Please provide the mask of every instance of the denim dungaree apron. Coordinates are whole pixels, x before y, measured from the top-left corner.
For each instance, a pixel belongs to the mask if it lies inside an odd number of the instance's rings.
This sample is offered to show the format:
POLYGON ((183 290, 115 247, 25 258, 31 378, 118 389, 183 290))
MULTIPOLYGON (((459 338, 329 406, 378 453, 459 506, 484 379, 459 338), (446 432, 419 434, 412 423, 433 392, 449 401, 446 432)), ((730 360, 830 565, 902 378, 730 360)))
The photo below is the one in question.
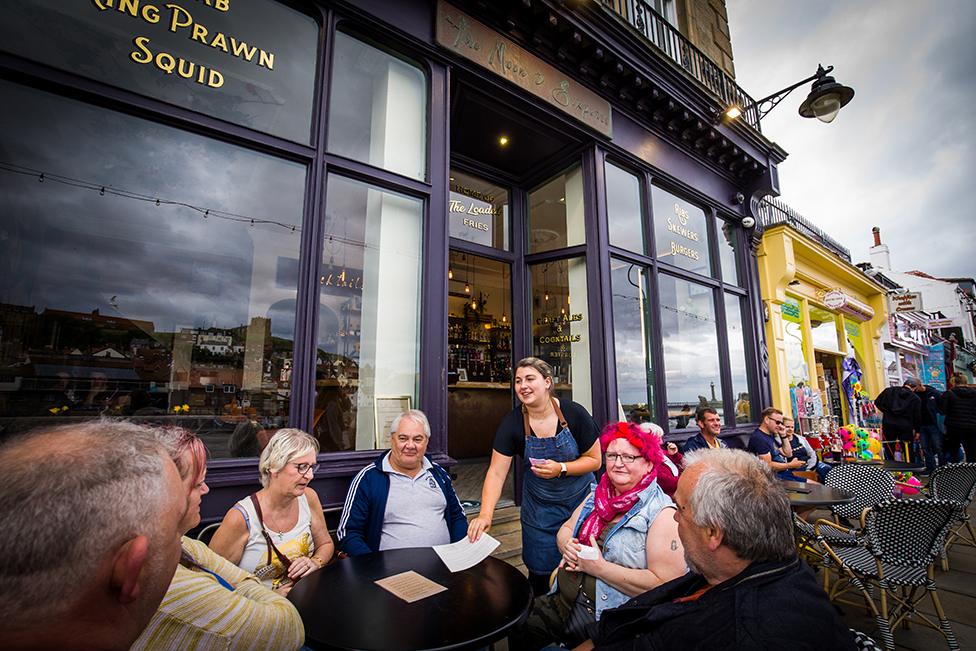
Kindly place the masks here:
POLYGON ((580 457, 580 451, 559 406, 558 400, 553 397, 552 402, 559 421, 560 431, 556 436, 540 438, 532 434, 527 413, 523 407, 523 418, 525 434, 525 468, 521 511, 522 533, 522 557, 526 568, 532 573, 547 574, 557 567, 561 557, 556 540, 556 532, 588 494, 594 476, 591 472, 581 476, 571 476, 543 479, 536 476, 530 469, 529 458, 548 459, 558 462, 570 462, 580 457))

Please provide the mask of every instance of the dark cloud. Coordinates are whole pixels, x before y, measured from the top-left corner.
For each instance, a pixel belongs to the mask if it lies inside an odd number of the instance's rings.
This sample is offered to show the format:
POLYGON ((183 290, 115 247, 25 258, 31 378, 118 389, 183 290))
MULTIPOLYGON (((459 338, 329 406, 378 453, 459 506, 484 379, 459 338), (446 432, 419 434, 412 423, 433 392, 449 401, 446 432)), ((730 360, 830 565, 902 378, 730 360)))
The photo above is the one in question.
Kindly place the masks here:
POLYGON ((780 3, 767 0, 727 0, 738 83, 753 95, 761 97, 813 73, 818 63, 835 65, 837 80, 855 87, 857 95, 830 126, 801 118, 795 113, 806 92, 799 88, 762 122, 764 135, 784 147, 791 155, 780 168, 784 200, 850 248, 855 262, 867 260, 871 226, 879 225, 896 269, 921 269, 940 276, 976 276, 971 247, 976 228, 968 201, 976 160, 970 111, 976 97, 976 47, 970 33, 976 24, 976 2, 951 0, 935 5, 918 2, 857 2, 780 3))

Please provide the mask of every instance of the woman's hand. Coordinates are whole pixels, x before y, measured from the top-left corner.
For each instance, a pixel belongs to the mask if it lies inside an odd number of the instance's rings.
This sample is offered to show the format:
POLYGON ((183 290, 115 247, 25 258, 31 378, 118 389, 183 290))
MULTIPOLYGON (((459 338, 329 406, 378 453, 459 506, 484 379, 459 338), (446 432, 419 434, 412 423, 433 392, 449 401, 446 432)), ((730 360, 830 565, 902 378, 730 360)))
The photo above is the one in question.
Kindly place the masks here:
POLYGON ((667 455, 672 456, 678 452, 678 448, 676 444, 672 442, 667 442, 665 450, 667 455))
POLYGON ((562 550, 562 559, 561 564, 566 570, 575 572, 580 570, 578 553, 581 546, 579 540, 574 537, 569 539, 564 546, 562 550))
POLYGON ((491 518, 480 514, 477 517, 470 521, 468 529, 468 540, 473 543, 480 539, 481 535, 489 530, 491 525, 491 518))
POLYGON ((283 584, 276 588, 273 588, 273 591, 282 596, 285 597, 287 596, 294 585, 295 584, 290 581, 283 584))
POLYGON ((598 547, 596 537, 591 535, 590 542, 590 546, 596 551, 597 557, 594 559, 590 559, 579 557, 577 563, 579 570, 591 576, 598 577, 602 577, 602 570, 608 562, 603 558, 602 553, 598 547))
POLYGON ((531 465, 531 471, 538 477, 544 479, 553 479, 558 477, 561 473, 562 467, 560 463, 552 460, 546 459, 543 463, 535 465, 531 465))
POLYGON ((287 575, 292 581, 296 581, 321 568, 321 566, 308 556, 302 556, 293 560, 289 566, 287 575))

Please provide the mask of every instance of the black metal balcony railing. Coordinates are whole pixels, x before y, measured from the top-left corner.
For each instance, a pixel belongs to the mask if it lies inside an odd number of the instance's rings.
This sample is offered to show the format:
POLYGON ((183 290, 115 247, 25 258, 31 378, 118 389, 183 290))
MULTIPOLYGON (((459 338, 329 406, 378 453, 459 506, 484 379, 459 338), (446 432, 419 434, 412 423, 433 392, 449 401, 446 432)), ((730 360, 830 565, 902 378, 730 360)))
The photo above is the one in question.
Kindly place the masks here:
POLYGON ((757 131, 761 131, 758 111, 753 105, 754 99, 741 88, 717 65, 694 45, 644 0, 598 0, 601 4, 622 18, 668 58, 672 60, 716 96, 724 107, 734 104, 742 108, 753 107, 743 113, 743 119, 757 131))
POLYGON ((758 215, 759 226, 763 229, 782 224, 786 224, 824 246, 838 255, 850 264, 851 260, 850 251, 788 205, 774 198, 766 197, 759 205, 758 215))

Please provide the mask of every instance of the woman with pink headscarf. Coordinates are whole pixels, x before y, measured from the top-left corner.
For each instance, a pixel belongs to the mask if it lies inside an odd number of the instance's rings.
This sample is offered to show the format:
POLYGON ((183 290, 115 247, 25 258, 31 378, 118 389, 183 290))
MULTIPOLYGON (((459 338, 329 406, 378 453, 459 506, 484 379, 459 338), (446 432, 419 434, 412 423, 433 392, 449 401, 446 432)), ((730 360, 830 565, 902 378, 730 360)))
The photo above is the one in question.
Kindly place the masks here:
POLYGON ((579 616, 589 614, 590 624, 595 623, 605 609, 621 605, 629 599, 684 574, 687 570, 674 516, 674 504, 658 485, 657 474, 664 461, 660 438, 632 423, 621 422, 608 425, 599 437, 605 460, 605 472, 583 502, 557 533, 557 542, 562 555, 553 592, 534 601, 532 612, 519 631, 516 648, 537 649, 555 641, 571 647, 589 636, 589 629, 578 624, 579 616))

